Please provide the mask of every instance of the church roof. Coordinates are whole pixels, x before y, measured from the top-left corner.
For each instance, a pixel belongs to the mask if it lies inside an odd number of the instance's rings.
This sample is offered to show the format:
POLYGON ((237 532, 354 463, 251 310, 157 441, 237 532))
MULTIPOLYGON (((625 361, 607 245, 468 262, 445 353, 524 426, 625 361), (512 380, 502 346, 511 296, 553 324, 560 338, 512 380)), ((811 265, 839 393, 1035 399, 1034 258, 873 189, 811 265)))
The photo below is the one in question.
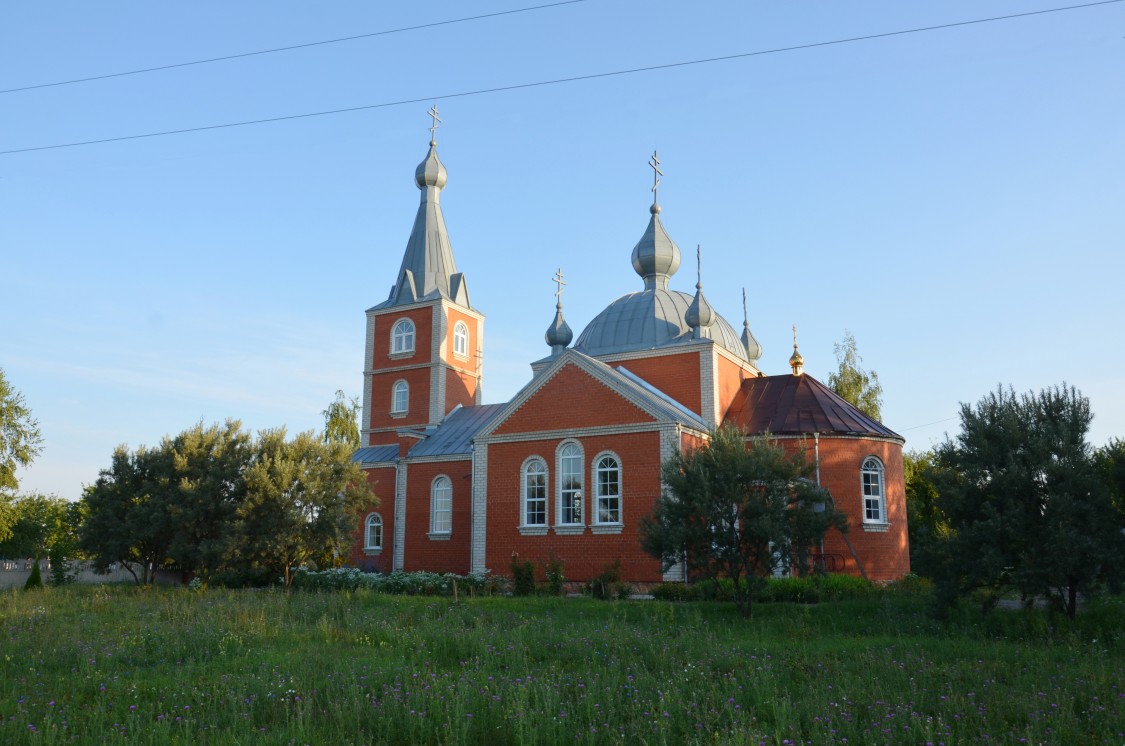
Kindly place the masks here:
POLYGON ((382 445, 380 446, 370 446, 357 449, 352 457, 352 461, 361 465, 368 464, 394 462, 398 456, 398 445, 382 445))
MULTIPOLYGON (((427 156, 416 168, 415 183, 421 191, 420 203, 395 283, 387 300, 375 306, 372 310, 444 298, 470 308, 464 275, 458 272, 440 204, 440 192, 447 182, 447 170, 438 157, 436 140, 431 139, 427 156)), ((436 108, 431 111, 436 131, 438 121, 436 108)))
POLYGON ((726 422, 738 425, 753 434, 794 435, 829 434, 856 435, 891 438, 903 441, 902 437, 872 418, 861 412, 822 383, 807 374, 797 375, 788 374, 747 379, 743 383, 726 415, 726 422))
POLYGON ((681 261, 680 251, 665 229, 658 215, 662 210, 655 197, 660 174, 659 163, 655 153, 649 165, 654 169, 654 200, 648 225, 632 251, 631 260, 634 269, 644 282, 644 290, 618 297, 588 324, 575 343, 574 348, 592 356, 597 356, 690 343, 695 338, 710 339, 743 360, 748 360, 746 346, 732 326, 703 300, 682 292, 669 289, 669 281, 679 268, 681 261), (697 326, 698 332, 693 336, 693 325, 697 326))
POLYGON ((478 431, 503 410, 506 404, 490 404, 456 408, 421 441, 410 449, 408 457, 424 457, 462 455, 471 453, 472 446, 471 441, 478 431))

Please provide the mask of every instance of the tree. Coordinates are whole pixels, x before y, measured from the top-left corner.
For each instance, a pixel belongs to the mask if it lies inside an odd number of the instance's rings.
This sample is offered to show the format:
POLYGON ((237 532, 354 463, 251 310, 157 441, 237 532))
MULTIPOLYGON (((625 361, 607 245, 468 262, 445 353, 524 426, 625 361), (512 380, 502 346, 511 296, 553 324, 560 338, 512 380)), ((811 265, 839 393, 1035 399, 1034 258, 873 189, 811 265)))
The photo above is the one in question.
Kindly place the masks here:
POLYGON ((27 467, 42 450, 42 440, 38 422, 32 417, 22 394, 12 388, 7 379, 2 368, 0 368, 0 491, 9 490, 13 492, 18 489, 18 481, 15 476, 16 467, 27 467))
POLYGON ((101 471, 95 483, 86 488, 83 498, 86 513, 79 530, 79 544, 89 555, 96 571, 107 572, 112 564, 120 562, 139 585, 153 581, 153 571, 164 564, 177 527, 168 520, 166 507, 170 488, 171 461, 162 448, 152 449, 140 448, 133 454, 123 445, 115 449, 110 467, 101 471))
POLYGON ((843 342, 834 344, 834 351, 838 366, 838 371, 828 374, 828 386, 839 396, 876 421, 881 421, 882 387, 879 383, 877 373, 864 371, 860 365, 862 358, 858 353, 855 337, 846 329, 843 342))
POLYGON ((1106 488, 1110 492, 1111 498, 1117 512, 1118 526, 1125 530, 1125 440, 1115 438, 1110 440, 1106 445, 1096 450, 1094 456, 1095 465, 1106 488))
POLYGON ((940 505, 937 483, 936 454, 931 450, 922 452, 908 451, 903 455, 911 567, 913 573, 926 577, 933 577, 936 571, 937 557, 944 542, 948 539, 950 532, 948 519, 940 505))
POLYGON ((348 398, 342 390, 337 390, 333 401, 322 413, 325 418, 325 429, 323 437, 324 442, 344 442, 354 449, 360 447, 360 436, 357 421, 357 416, 360 409, 360 404, 357 397, 348 398))
POLYGON ((688 451, 677 450, 662 466, 662 477, 666 490, 657 500, 653 513, 641 520, 641 540, 644 551, 661 560, 665 571, 684 561, 691 577, 728 578, 734 583, 736 605, 745 616, 751 616, 754 580, 780 569, 809 572, 813 550, 831 526, 846 530, 846 517, 834 509, 828 492, 807 478, 816 470, 802 452, 788 456, 779 444, 766 438, 754 438, 748 445, 744 434, 736 428, 725 427, 712 432, 708 442, 688 451))
POLYGON ((17 496, 12 504, 15 516, 8 538, 0 543, 0 557, 29 557, 40 558, 46 556, 57 546, 65 545, 71 537, 74 528, 69 524, 71 503, 63 498, 32 493, 17 496))
POLYGON ((165 438, 162 445, 170 470, 168 477, 170 489, 163 497, 165 520, 177 528, 167 549, 168 556, 181 568, 193 572, 206 584, 211 575, 225 564, 233 551, 237 540, 236 514, 246 496, 243 472, 249 464, 253 452, 250 435, 243 431, 239 421, 229 419, 223 424, 204 426, 201 422, 172 438, 165 438))
POLYGON ((1063 385, 1017 396, 1013 390, 1000 387, 973 406, 961 404, 961 434, 937 448, 940 503, 949 520, 951 537, 942 550, 938 589, 946 601, 980 590, 986 591, 986 608, 1008 590, 1018 591, 1026 603, 1043 596, 1073 619, 1079 596, 1094 594, 1103 584, 1119 587, 1125 562, 1125 543, 1108 488, 1099 476, 1086 435, 1092 418, 1089 401, 1074 388, 1063 385))
POLYGON ((238 512, 241 529, 239 556, 243 563, 272 569, 282 577, 287 588, 291 585, 293 569, 318 555, 340 551, 354 530, 355 515, 363 508, 377 503, 361 469, 351 460, 352 445, 341 441, 325 442, 310 432, 300 433, 288 442, 285 428, 260 432, 253 459, 244 473, 246 497, 238 512))

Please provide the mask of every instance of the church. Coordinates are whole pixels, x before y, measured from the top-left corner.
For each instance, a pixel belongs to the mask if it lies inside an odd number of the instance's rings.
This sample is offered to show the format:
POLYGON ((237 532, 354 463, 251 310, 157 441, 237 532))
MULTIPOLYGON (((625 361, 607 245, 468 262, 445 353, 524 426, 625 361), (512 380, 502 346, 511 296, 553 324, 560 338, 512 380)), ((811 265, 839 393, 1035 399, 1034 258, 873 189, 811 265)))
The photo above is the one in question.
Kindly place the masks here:
POLYGON ((741 334, 709 304, 698 281, 692 293, 673 289, 682 254, 662 224, 658 200, 659 162, 653 154, 654 186, 648 221, 630 255, 638 285, 613 300, 576 337, 563 316, 560 272, 555 317, 546 332, 546 356, 531 362, 531 379, 509 402, 486 404, 480 400, 485 316, 472 303, 466 274, 458 270, 439 200, 448 178, 432 135, 428 152, 414 173, 421 200, 390 295, 367 310, 360 447, 354 455, 381 501, 379 507, 360 516, 349 562, 369 571, 421 571, 508 574, 513 553, 541 567, 552 554, 564 561, 568 581, 587 581, 618 562, 622 580, 641 586, 685 579, 679 567, 667 571, 640 547, 640 519, 651 511, 662 489, 660 466, 674 451, 706 440, 711 429, 730 423, 752 436, 768 433, 789 449, 803 448, 817 463, 816 478, 849 519, 849 533, 830 531, 818 561, 827 570, 888 582, 910 572, 901 436, 851 406, 806 372, 795 339, 789 372, 768 376, 756 366, 763 352, 744 319, 741 334))

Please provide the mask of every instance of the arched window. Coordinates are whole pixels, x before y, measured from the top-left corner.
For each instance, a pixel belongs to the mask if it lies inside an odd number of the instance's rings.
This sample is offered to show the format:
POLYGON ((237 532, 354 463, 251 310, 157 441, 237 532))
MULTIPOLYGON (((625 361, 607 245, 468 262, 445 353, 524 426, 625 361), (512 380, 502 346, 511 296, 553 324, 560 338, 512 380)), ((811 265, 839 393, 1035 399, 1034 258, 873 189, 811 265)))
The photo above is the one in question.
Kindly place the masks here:
POLYGON ((373 513, 367 516, 365 524, 365 549, 371 550, 382 549, 383 543, 383 521, 381 517, 378 513, 373 513))
POLYGON ((468 357, 468 327, 464 322, 460 321, 454 326, 454 353, 459 356, 468 357))
POLYGON ((415 348, 415 327, 413 322, 409 319, 401 319, 394 324, 392 331, 391 348, 391 354, 404 354, 413 352, 415 348))
POLYGON ((595 514, 596 524, 616 524, 621 522, 621 471, 619 461, 613 455, 603 454, 596 459, 594 467, 594 473, 596 484, 596 497, 595 514))
POLYGON ((452 520, 452 485, 450 479, 444 476, 438 476, 432 484, 431 495, 431 533, 440 534, 447 534, 451 532, 452 520))
POLYGON ((541 458, 535 458, 526 462, 523 469, 522 482, 522 502, 523 506, 522 525, 527 526, 547 526, 547 465, 541 458))
POLYGON ((558 481, 559 485, 558 496, 557 523, 561 525, 582 525, 583 521, 584 483, 583 476, 583 454, 580 445, 574 442, 569 442, 562 445, 558 452, 558 481))
POLYGON ((884 468, 881 462, 875 457, 868 457, 863 462, 861 469, 861 476, 864 514, 862 519, 866 523, 886 523, 884 480, 884 468))
POLYGON ((395 382, 392 389, 392 402, 391 413, 406 413, 409 408, 409 385, 405 380, 400 380, 395 382))

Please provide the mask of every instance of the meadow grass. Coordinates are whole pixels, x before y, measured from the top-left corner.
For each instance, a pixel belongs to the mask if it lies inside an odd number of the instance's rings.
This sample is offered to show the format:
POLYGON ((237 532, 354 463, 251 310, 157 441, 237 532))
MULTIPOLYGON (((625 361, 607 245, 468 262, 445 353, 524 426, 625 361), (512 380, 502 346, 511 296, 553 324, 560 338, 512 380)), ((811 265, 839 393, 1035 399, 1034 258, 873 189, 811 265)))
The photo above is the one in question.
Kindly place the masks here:
POLYGON ((283 744, 735 743, 739 744, 996 743, 1125 743, 1125 601, 1110 598, 1073 623, 1038 611, 995 613, 987 618, 966 609, 939 623, 927 613, 925 599, 889 595, 813 606, 761 604, 747 621, 729 605, 552 598, 416 598, 371 593, 303 593, 82 586, 0 594, 0 743, 283 744))

